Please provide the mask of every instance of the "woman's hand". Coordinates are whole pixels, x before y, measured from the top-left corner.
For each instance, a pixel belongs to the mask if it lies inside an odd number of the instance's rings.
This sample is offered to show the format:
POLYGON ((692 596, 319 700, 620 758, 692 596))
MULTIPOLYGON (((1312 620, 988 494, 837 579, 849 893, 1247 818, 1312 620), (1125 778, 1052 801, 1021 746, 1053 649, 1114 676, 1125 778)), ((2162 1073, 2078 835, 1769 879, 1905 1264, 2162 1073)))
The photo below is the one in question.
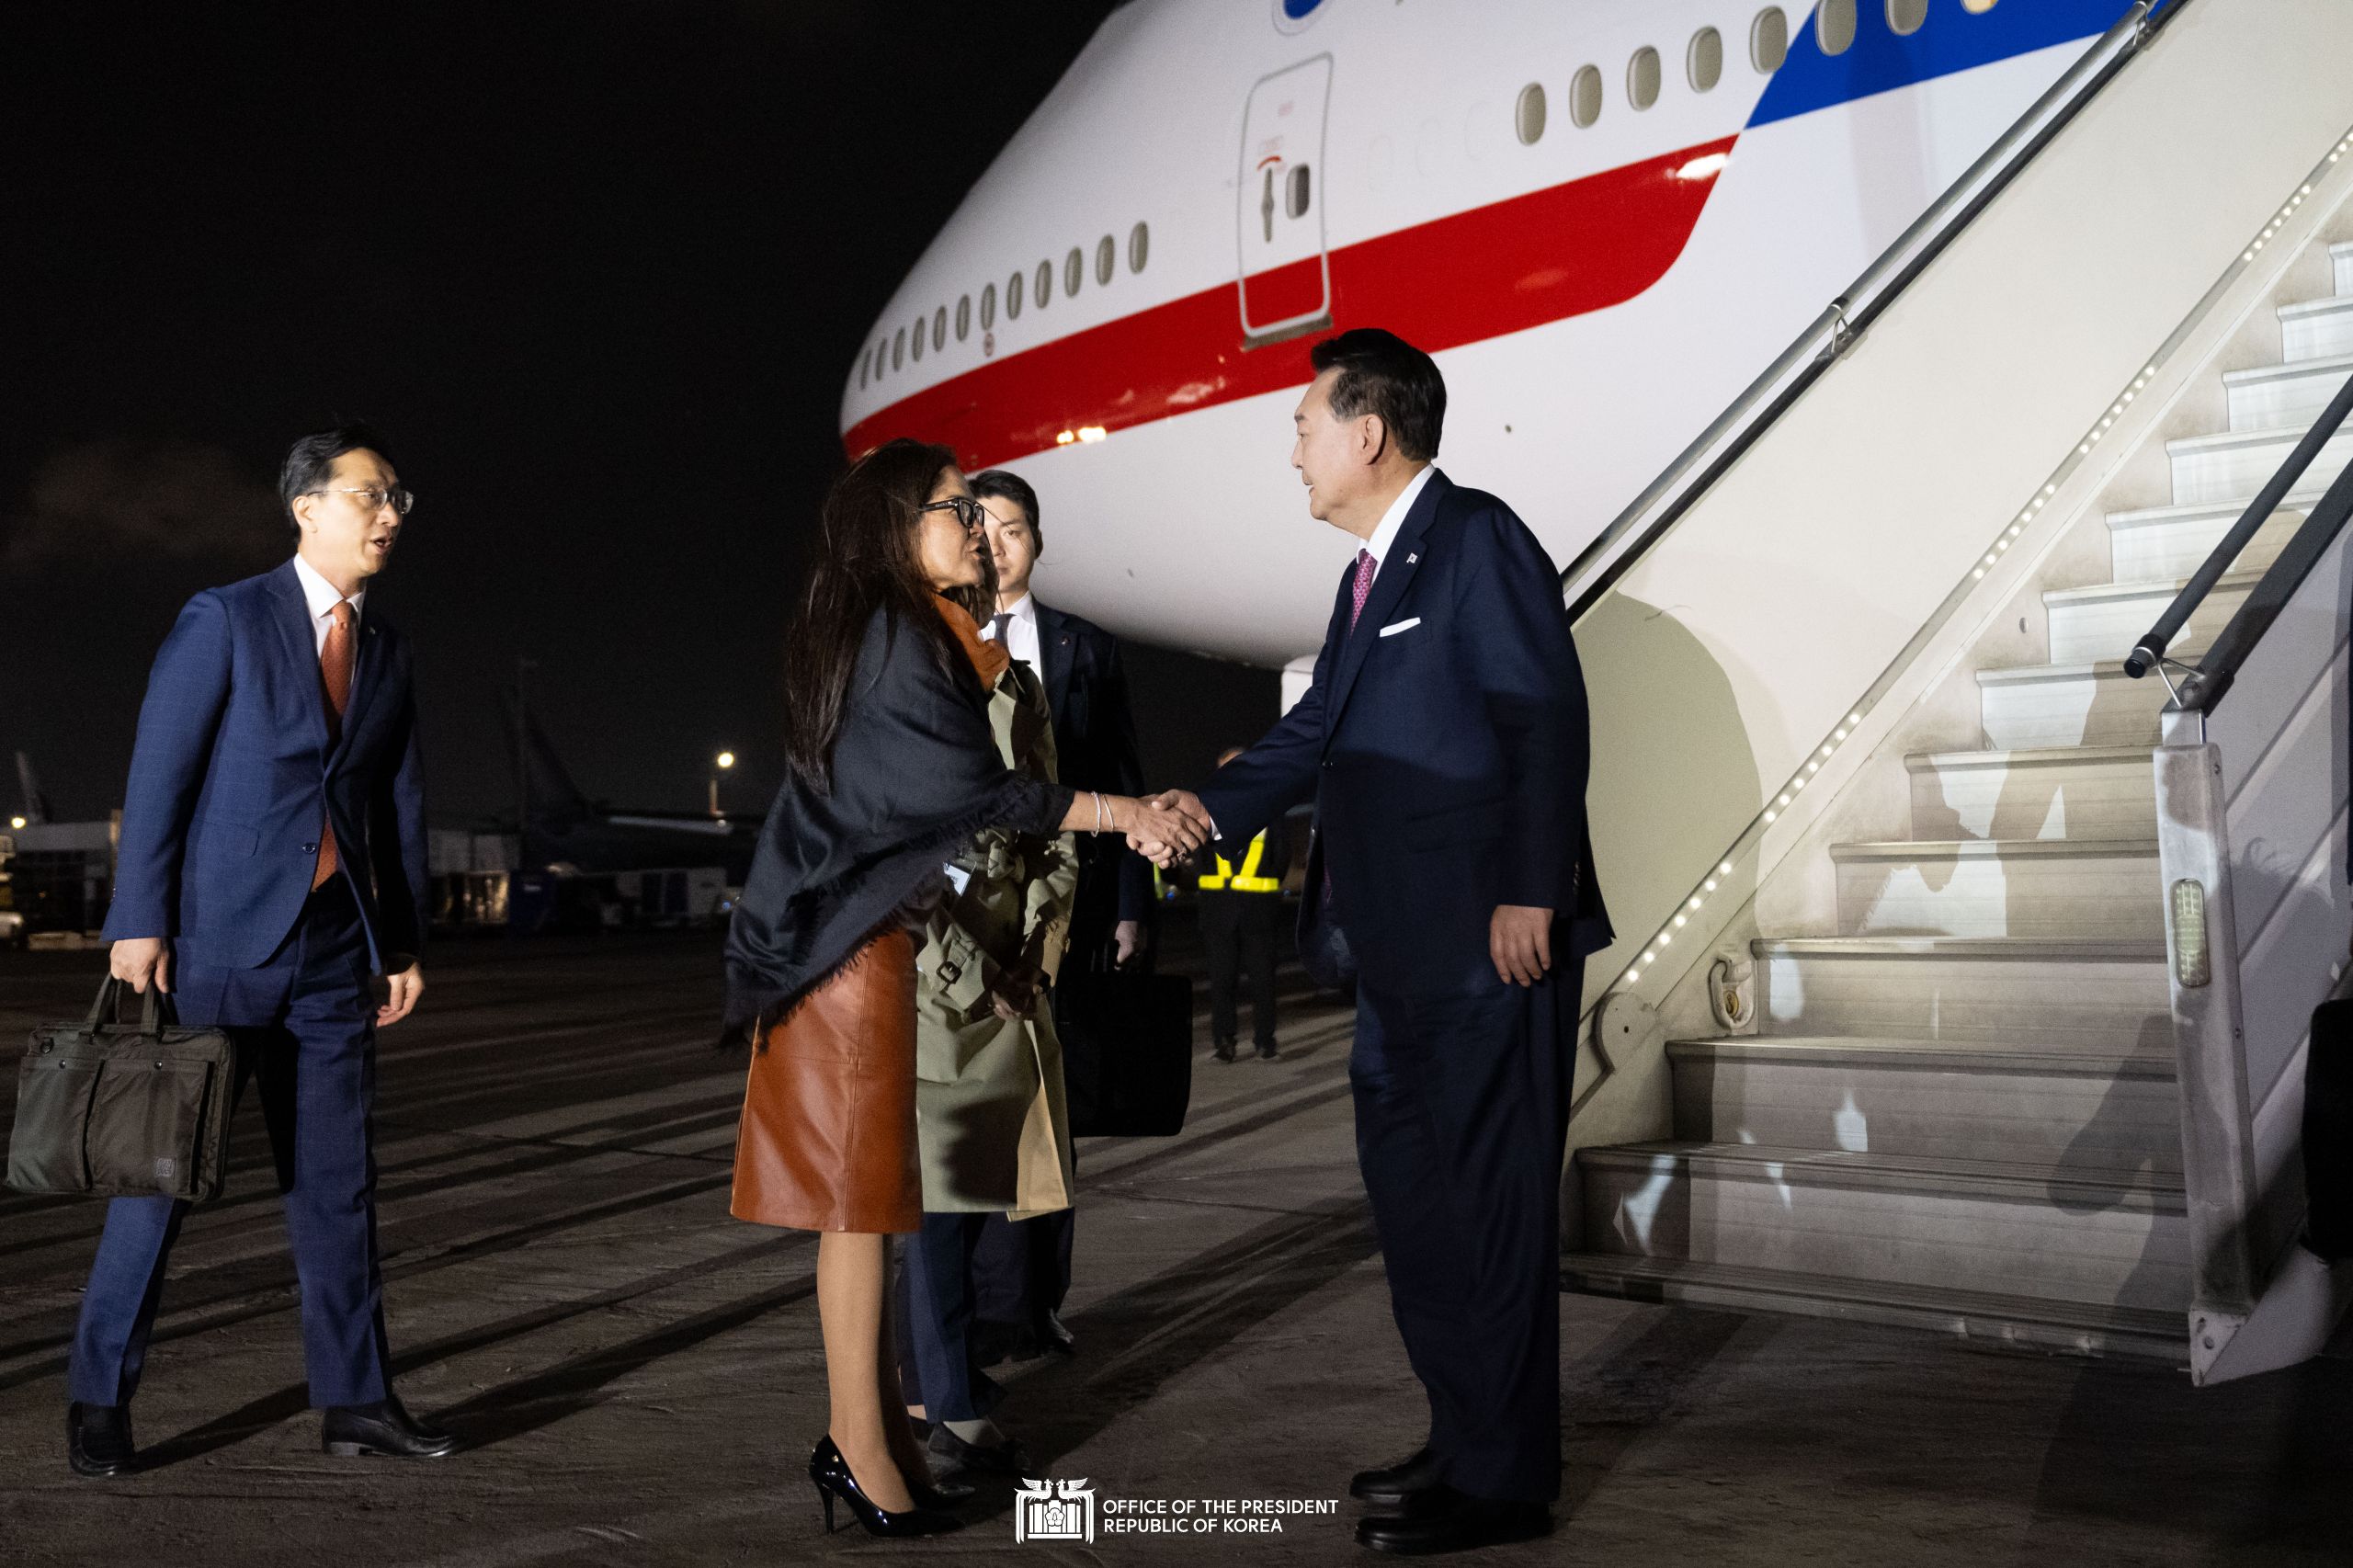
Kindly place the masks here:
POLYGON ((1130 846, 1165 869, 1177 859, 1206 846, 1212 836, 1212 824, 1197 800, 1187 791, 1174 790, 1146 799, 1116 798, 1121 810, 1115 814, 1114 825, 1126 835, 1130 846))

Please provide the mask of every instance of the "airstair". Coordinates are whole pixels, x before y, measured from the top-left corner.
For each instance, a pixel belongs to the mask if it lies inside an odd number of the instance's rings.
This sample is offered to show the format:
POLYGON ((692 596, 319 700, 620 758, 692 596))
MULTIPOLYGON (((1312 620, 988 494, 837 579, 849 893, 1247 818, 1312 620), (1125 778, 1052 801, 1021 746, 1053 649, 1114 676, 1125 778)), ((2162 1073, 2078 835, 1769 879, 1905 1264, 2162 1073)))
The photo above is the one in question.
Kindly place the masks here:
MULTIPOLYGON (((1849 637, 1760 633, 1748 668, 1737 662, 1746 611, 1687 597, 1710 551, 1688 532, 1750 551, 1800 459, 1769 451, 1837 428, 1785 418, 1586 594, 1579 642, 1597 663, 1596 758, 1658 726, 1658 681, 1595 644, 1616 630, 1663 668, 1677 663, 1661 622, 1681 622, 1685 666, 1724 671, 1700 721, 1745 730, 1755 759, 1686 811, 1725 824, 1699 855, 1645 847, 1637 928, 1587 976, 1594 1009, 1574 1124, 1564 1284, 1595 1292, 1913 1324, 1993 1342, 2175 1359, 2208 1381, 2310 1355, 2336 1320, 2346 1290, 2293 1244, 2302 1202, 2293 1156, 2304 1018, 2345 959, 2345 642, 2353 582, 2337 533, 2353 490, 2323 497, 2352 459, 2353 335, 2353 94, 2309 72, 2270 90, 2316 94, 2330 131, 2268 148, 2261 222, 2200 235, 2223 271, 2134 310, 2172 328, 2085 351, 2131 355, 2113 384, 2031 402, 2008 434, 2052 458, 1972 524, 1967 499, 1857 492, 1851 559, 1829 552, 1819 517, 1798 524, 1832 590, 1816 612, 1866 625, 1849 637), (1869 627, 1886 588, 1851 561, 1922 513, 1921 572, 1961 568, 1917 626, 1869 627), (1825 714, 1820 745, 1757 673, 1837 663, 1858 673, 1825 714), (2127 657, 2177 605, 2164 660, 2127 657)), ((2182 103, 2195 49, 2169 37, 2097 97, 1988 213, 1990 227, 1926 269, 1877 330, 1900 341, 1869 371, 1870 341, 1804 401, 1853 376, 1845 440, 1875 405, 1915 431, 1932 425, 1937 395, 1892 403, 1908 373, 1950 366, 1965 396, 1973 366, 1961 313, 1989 294, 1964 269, 2002 266, 2004 244, 2081 245, 2097 226, 2135 217, 2068 205, 2068 157, 2182 103)), ((1611 829, 1659 832, 1678 797, 1634 763, 1597 772, 1594 814, 1608 885, 1611 829)), ((2218 37, 2264 8, 2202 0, 2174 28, 2218 37)), ((2319 9, 2287 6, 2267 19, 2334 47, 2319 9)), ((1970 456, 1921 438, 1918 483, 1970 456)), ((2257 49, 2215 71, 2279 69, 2281 56, 2257 49)))

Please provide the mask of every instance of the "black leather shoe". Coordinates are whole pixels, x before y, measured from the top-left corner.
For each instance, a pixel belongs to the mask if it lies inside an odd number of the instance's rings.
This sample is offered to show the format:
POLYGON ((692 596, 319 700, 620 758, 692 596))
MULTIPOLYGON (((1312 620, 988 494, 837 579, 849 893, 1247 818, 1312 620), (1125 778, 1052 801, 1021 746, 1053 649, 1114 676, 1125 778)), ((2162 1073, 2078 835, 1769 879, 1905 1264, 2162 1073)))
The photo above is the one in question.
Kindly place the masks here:
POLYGON ((1351 1479, 1349 1494, 1383 1512, 1404 1513, 1423 1496, 1439 1486, 1437 1461, 1427 1445, 1407 1459, 1391 1466, 1359 1471, 1351 1479))
POLYGON ((1273 1061, 1278 1059, 1279 1053, 1277 1044, 1271 1040, 1258 1042, 1256 1047, 1256 1053, 1258 1059, 1264 1061, 1273 1061))
POLYGON ((1358 1523, 1357 1541, 1370 1550, 1403 1555, 1436 1555, 1537 1539, 1552 1534, 1554 1525, 1550 1508, 1539 1503, 1472 1498, 1442 1486, 1424 1494, 1416 1510, 1405 1517, 1368 1517, 1358 1523))
POLYGON ((1236 1060, 1236 1044, 1234 1040, 1222 1040, 1214 1042, 1212 1055, 1218 1062, 1230 1063, 1236 1060))
POLYGON ((866 1495, 830 1435, 815 1447, 809 1464, 809 1476, 820 1496, 827 1535, 835 1531, 835 1501, 847 1505, 854 1520, 871 1536, 904 1538, 946 1533, 961 1528, 961 1521, 924 1505, 918 1496, 916 1508, 894 1513, 881 1508, 866 1495))
POLYGON ((927 1453, 940 1462, 937 1472, 941 1481, 950 1481, 963 1474, 978 1472, 1019 1478, 1031 1471, 1028 1454, 1018 1440, 1010 1438, 999 1445, 978 1445, 966 1442, 943 1426, 935 1426, 927 1440, 927 1453))
POLYGON ((322 1444, 324 1453, 339 1457, 372 1456, 408 1459, 432 1459, 449 1456, 459 1447, 456 1437, 417 1421, 407 1412, 395 1395, 371 1404, 326 1408, 323 1415, 322 1444))
POLYGON ((74 1473, 85 1477, 108 1477, 132 1470, 136 1456, 128 1406, 69 1403, 66 1420, 69 1464, 74 1473))
POLYGON ((1049 1309, 1042 1315, 1040 1331, 1047 1350, 1064 1355, 1075 1355, 1075 1335, 1063 1321, 1056 1310, 1049 1309))

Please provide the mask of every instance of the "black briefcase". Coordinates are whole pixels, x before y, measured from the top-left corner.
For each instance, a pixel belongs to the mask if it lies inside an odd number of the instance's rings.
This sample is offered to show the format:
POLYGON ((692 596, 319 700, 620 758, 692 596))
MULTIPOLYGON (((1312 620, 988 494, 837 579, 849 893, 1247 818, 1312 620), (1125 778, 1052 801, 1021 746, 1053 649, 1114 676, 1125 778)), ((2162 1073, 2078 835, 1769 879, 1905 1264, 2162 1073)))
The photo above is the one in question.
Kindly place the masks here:
POLYGON ((168 999, 149 989, 136 1027, 116 1021, 120 983, 109 977, 86 1019, 35 1028, 20 1069, 6 1170, 7 1186, 28 1194, 91 1196, 161 1196, 199 1201, 220 1196, 224 1180, 229 1119, 235 1085, 234 1043, 223 1030, 177 1028, 168 999))
POLYGON ((2353 999, 2336 999, 2321 1004, 2312 1016, 2305 1074, 2302 1144, 2308 1210, 2305 1245, 2331 1264, 2353 1256, 2353 999))
POLYGON ((1066 973, 1054 988, 1055 1022, 1062 1048, 1067 1104, 1074 1136, 1169 1136, 1181 1132, 1189 1103, 1193 1030, 1192 983, 1184 976, 1111 971, 1066 973))

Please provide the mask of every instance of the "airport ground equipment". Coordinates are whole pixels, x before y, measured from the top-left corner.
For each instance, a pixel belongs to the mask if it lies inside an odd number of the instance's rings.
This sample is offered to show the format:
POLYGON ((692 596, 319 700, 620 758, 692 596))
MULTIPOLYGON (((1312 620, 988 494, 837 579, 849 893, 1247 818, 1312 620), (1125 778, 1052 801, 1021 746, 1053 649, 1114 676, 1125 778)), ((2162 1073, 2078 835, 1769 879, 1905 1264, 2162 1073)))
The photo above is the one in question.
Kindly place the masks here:
POLYGON ((1924 1325, 1987 1341, 2171 1358, 2208 1383, 2309 1357, 2340 1320, 2347 1286, 2300 1245, 2302 1068, 2310 1016, 2339 978, 2353 925, 2347 875, 2347 648, 2353 605, 2346 381, 2353 373, 2353 97, 2335 64, 2353 50, 2353 10, 2319 0, 2192 0, 2130 17, 1574 568, 1568 586, 1594 703, 1592 818, 1621 944, 1593 960, 1567 1183, 1565 1280, 1587 1290, 1924 1325), (2136 638, 2155 675, 2131 678, 2136 638))

